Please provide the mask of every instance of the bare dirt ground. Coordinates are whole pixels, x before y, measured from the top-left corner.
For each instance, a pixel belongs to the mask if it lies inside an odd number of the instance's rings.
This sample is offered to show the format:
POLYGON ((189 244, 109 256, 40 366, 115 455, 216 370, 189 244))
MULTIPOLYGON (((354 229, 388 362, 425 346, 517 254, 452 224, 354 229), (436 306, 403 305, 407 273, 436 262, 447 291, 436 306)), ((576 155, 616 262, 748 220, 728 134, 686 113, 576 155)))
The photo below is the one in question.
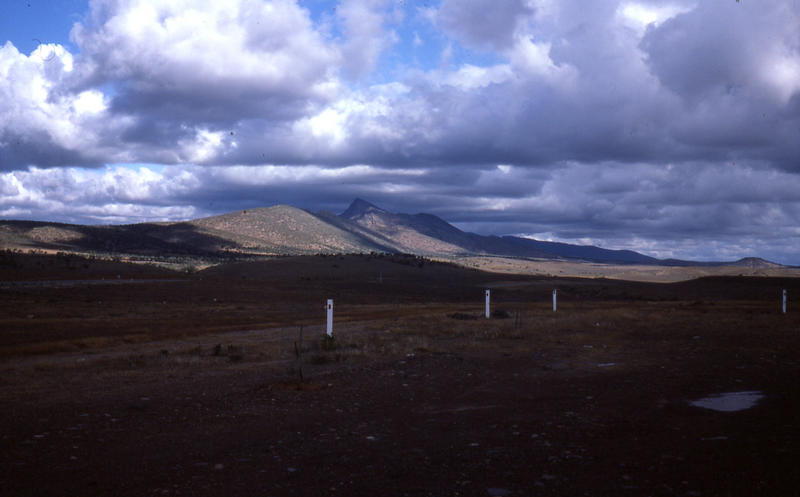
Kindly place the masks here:
POLYGON ((25 260, 0 271, 0 482, 3 495, 526 496, 551 495, 650 495, 659 496, 798 495, 800 332, 800 314, 790 305, 788 314, 780 313, 780 290, 800 296, 800 281, 792 278, 711 278, 671 284, 490 274, 408 258, 313 257, 224 266, 186 275, 121 265, 53 266, 46 258, 25 260), (726 413, 694 406, 690 402, 719 392, 758 391, 764 398, 750 409, 726 413), (335 298, 334 341, 323 340, 325 298, 335 298), (496 318, 483 319, 483 288, 491 288, 496 318), (551 291, 559 289, 559 311, 552 312, 551 291))

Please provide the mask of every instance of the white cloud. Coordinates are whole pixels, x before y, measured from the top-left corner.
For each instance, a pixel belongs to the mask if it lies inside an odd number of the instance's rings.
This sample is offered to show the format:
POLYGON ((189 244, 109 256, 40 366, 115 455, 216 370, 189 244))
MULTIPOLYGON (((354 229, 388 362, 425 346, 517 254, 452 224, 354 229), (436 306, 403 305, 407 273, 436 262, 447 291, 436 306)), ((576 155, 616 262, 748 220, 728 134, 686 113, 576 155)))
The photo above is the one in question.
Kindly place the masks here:
POLYGON ((508 64, 502 64, 485 67, 466 64, 454 71, 438 72, 432 72, 430 75, 433 81, 437 81, 443 84, 459 88, 465 90, 469 90, 483 87, 493 84, 502 83, 511 79, 514 74, 511 68, 508 64))
POLYGON ((212 131, 202 128, 196 130, 195 136, 181 140, 177 143, 182 151, 183 161, 191 163, 203 163, 217 156, 223 144, 223 140, 224 132, 218 131, 212 131))
POLYGON ((398 41, 398 35, 392 30, 386 30, 385 25, 388 21, 399 20, 392 15, 400 10, 389 11, 391 1, 387 0, 343 0, 338 7, 336 12, 344 26, 345 38, 342 45, 343 63, 344 67, 352 78, 359 78, 369 73, 375 68, 382 53, 398 41))
POLYGON ((23 217, 73 222, 141 222, 166 219, 184 219, 213 213, 197 207, 207 200, 225 202, 233 195, 238 202, 263 204, 262 196, 267 192, 280 192, 287 196, 283 203, 298 203, 291 200, 292 191, 300 187, 311 190, 330 190, 331 185, 351 184, 355 186, 390 180, 409 189, 429 173, 423 169, 384 169, 364 164, 343 167, 270 165, 256 166, 200 166, 188 165, 161 167, 132 164, 118 164, 96 169, 71 168, 51 169, 32 168, 24 171, 0 173, 0 216, 23 217))
POLYGON ((623 24, 636 31, 639 36, 643 35, 648 26, 657 26, 679 14, 691 11, 694 5, 686 5, 663 3, 624 2, 617 7, 617 15, 623 24))
POLYGON ((108 106, 107 100, 101 92, 93 89, 91 89, 78 93, 72 104, 72 108, 76 115, 80 116, 90 114, 98 114, 107 110, 108 106))
POLYGON ((73 160, 96 161, 98 157, 93 153, 99 146, 102 130, 112 130, 117 124, 108 111, 108 103, 101 92, 91 89, 75 92, 63 91, 63 86, 72 76, 74 65, 73 56, 62 47, 55 45, 40 45, 29 57, 21 53, 8 41, 0 50, 0 116, 0 145, 5 153, 0 155, 0 170, 39 163, 47 165, 58 160, 46 154, 59 155, 73 160))
POLYGON ((355 91, 312 116, 297 121, 293 126, 293 131, 299 140, 306 140, 307 145, 312 147, 319 152, 342 150, 346 153, 352 153, 351 149, 364 139, 378 140, 393 144, 403 141, 411 130, 398 126, 397 120, 406 117, 403 110, 408 111, 408 93, 411 88, 399 83, 393 83, 384 85, 375 85, 364 91, 355 91), (395 107, 404 106, 402 111, 395 107))
POLYGON ((772 88, 778 99, 781 104, 786 105, 792 97, 800 92, 800 49, 794 53, 782 54, 777 53, 771 57, 765 58, 760 74, 763 75, 764 82, 767 86, 772 88))
POLYGON ((334 147, 343 142, 347 136, 345 111, 340 112, 333 108, 326 108, 318 114, 308 119, 307 122, 311 134, 316 138, 326 138, 330 143, 334 147))
POLYGON ((139 160, 214 162, 230 147, 236 148, 242 144, 235 138, 220 144, 215 134, 236 129, 243 120, 265 120, 274 123, 288 123, 305 116, 335 99, 341 90, 338 74, 342 60, 340 48, 321 34, 311 20, 309 12, 290 0, 242 0, 227 2, 183 0, 171 1, 138 0, 127 2, 95 1, 86 22, 74 26, 72 36, 81 51, 80 84, 112 88, 111 105, 115 114, 128 119, 128 128, 119 135, 127 144, 136 143, 139 160), (196 142, 199 149, 196 153, 172 150, 196 142))
POLYGON ((565 64, 560 66, 554 63, 550 56, 551 44, 546 42, 536 42, 526 37, 518 37, 515 42, 509 54, 511 65, 515 73, 530 78, 540 78, 552 85, 562 88, 570 88, 574 86, 578 74, 573 67, 565 64))
POLYGON ((141 0, 120 3, 100 0, 93 3, 89 23, 75 25, 72 35, 84 54, 95 62, 101 77, 122 79, 142 90, 165 89, 169 84, 181 87, 218 90, 221 85, 228 85, 231 93, 248 89, 255 92, 253 96, 264 95, 277 91, 313 96, 313 84, 330 77, 330 70, 338 61, 338 52, 321 38, 314 29, 307 12, 290 0, 224 2, 187 0, 160 2, 141 0))

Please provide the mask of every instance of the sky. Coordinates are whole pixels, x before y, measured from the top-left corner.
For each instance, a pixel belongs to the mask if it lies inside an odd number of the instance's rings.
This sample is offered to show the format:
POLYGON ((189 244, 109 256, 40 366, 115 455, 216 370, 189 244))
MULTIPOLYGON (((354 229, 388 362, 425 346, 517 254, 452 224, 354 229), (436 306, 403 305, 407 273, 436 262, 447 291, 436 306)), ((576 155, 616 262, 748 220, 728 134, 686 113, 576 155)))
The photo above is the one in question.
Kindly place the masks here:
POLYGON ((800 265, 800 4, 795 0, 340 0, 168 0, 107 0, 77 1, 6 0, 0 4, 0 218, 99 224, 183 220, 262 206, 284 204, 339 213, 357 196, 394 212, 435 214, 465 230, 635 250, 655 257, 726 261, 754 255, 785 264, 800 265))

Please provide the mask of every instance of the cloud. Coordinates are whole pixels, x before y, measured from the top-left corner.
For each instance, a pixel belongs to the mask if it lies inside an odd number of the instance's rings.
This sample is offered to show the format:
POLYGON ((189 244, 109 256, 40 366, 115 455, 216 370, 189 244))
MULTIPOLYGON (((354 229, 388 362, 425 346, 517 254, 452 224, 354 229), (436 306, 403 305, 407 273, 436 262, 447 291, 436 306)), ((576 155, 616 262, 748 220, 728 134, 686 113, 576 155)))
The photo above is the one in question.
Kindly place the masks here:
POLYGON ((289 0, 260 1, 241 0, 227 3, 186 1, 170 2, 135 1, 127 2, 94 2, 86 23, 75 25, 72 36, 81 51, 77 61, 82 68, 72 85, 110 88, 109 111, 126 120, 127 125, 119 134, 120 147, 131 152, 127 160, 171 163, 197 163, 212 162, 238 145, 242 138, 231 138, 238 130, 246 133, 249 127, 275 127, 302 117, 334 99, 340 90, 338 73, 341 57, 339 49, 316 30, 307 11, 289 0))
MULTIPOLYGON (((26 153, 4 154, 7 167, 135 162, 237 164, 328 162, 333 164, 364 163, 399 165, 410 160, 453 167, 465 161, 490 163, 507 162, 547 168, 559 162, 727 160, 766 158, 787 169, 796 168, 798 104, 795 98, 797 43, 790 28, 794 19, 778 6, 752 18, 739 6, 699 6, 645 2, 507 2, 500 6, 445 1, 435 13, 435 22, 462 43, 493 52, 492 64, 461 63, 432 70, 409 69, 396 81, 376 83, 357 79, 375 70, 382 53, 392 48, 404 18, 387 2, 346 0, 335 12, 343 30, 340 39, 323 35, 308 11, 287 0, 268 2, 140 2, 95 2, 86 21, 75 26, 73 36, 81 51, 76 57, 60 48, 60 56, 49 62, 4 50, 3 59, 25 59, 28 70, 10 76, 9 97, 47 115, 56 101, 63 119, 28 126, 48 133, 26 132, 26 153), (704 28, 716 16, 733 29, 704 28), (20 88, 38 85, 42 89, 34 95, 20 95, 20 88), (339 74, 347 72, 356 84, 344 86, 339 74), (744 32, 756 42, 743 48, 744 32), (691 70, 709 65, 719 71, 691 70)), ((6 134, 14 138, 26 128, 15 123, 6 134)))
POLYGON ((676 16, 659 25, 648 30, 642 41, 649 66, 662 84, 693 104, 702 98, 717 97, 721 94, 760 97, 774 100, 778 104, 785 104, 800 88, 800 54, 800 40, 797 36, 797 26, 800 21, 798 13, 784 2, 769 1, 753 5, 746 4, 722 6, 702 1, 693 9, 676 16))
POLYGON ((662 87, 680 99, 680 113, 676 113, 671 133, 678 141, 700 151, 715 151, 717 157, 723 157, 723 151, 732 151, 740 157, 771 159, 779 167, 796 170, 800 167, 795 159, 800 151, 795 140, 800 108, 800 77, 800 42, 796 28, 800 22, 800 11, 783 2, 768 2, 755 5, 740 3, 736 5, 721 6, 704 2, 695 8, 648 30, 641 43, 647 65, 662 87))
POLYGON ((636 32, 638 36, 642 36, 649 27, 655 27, 672 18, 679 14, 691 11, 695 6, 691 4, 667 3, 647 1, 622 2, 617 8, 616 14, 622 23, 636 32))
POLYGON ((345 71, 350 77, 357 79, 369 73, 375 68, 382 53, 398 41, 397 34, 391 30, 385 30, 385 25, 392 19, 387 19, 390 15, 389 7, 392 3, 387 0, 343 0, 336 10, 337 16, 344 27, 345 38, 342 45, 343 67, 345 71))
POLYGON ((310 114, 335 99, 339 92, 340 49, 316 31, 307 11, 290 0, 259 1, 243 0, 222 4, 218 2, 93 1, 87 20, 74 26, 71 36, 81 52, 75 56, 60 46, 44 45, 28 57, 20 53, 8 42, 0 52, 0 93, 11 106, 0 110, 5 124, 0 130, 5 145, 0 163, 4 167, 83 165, 136 161, 177 163, 213 161, 235 147, 237 140, 223 138, 238 130, 277 128, 310 114))
POLYGON ((526 0, 512 0, 501 2, 489 0, 444 0, 435 17, 437 23, 446 32, 468 47, 480 50, 502 51, 513 45, 519 30, 523 29, 526 22, 534 13, 534 8, 526 0))
POLYGON ((0 169, 8 169, 27 164, 53 165, 95 163, 101 158, 94 151, 99 148, 104 134, 98 130, 113 128, 116 124, 107 111, 108 102, 102 93, 92 88, 77 92, 60 93, 60 87, 74 70, 73 56, 60 45, 41 45, 28 56, 21 54, 11 43, 6 42, 0 49, 0 99, 3 103, 0 107, 0 169))
POLYGON ((127 2, 94 1, 88 22, 74 26, 72 35, 90 72, 85 77, 94 84, 112 83, 117 93, 113 103, 115 110, 132 113, 141 108, 150 115, 209 123, 234 121, 245 118, 290 118, 303 114, 307 106, 334 97, 338 85, 334 74, 340 54, 316 32, 307 11, 288 0, 259 1, 241 0, 235 2, 193 1, 155 2, 139 0, 127 2))
POLYGON ((331 207, 338 212, 340 204, 381 188, 371 189, 376 182, 416 182, 428 173, 419 169, 398 169, 386 170, 367 165, 354 165, 343 167, 329 167, 313 165, 297 166, 198 166, 188 165, 161 167, 144 164, 121 164, 97 169, 71 168, 49 169, 31 168, 27 170, 0 173, 0 217, 8 216, 84 223, 107 222, 131 222, 190 218, 238 209, 242 206, 250 207, 285 203, 303 206, 316 201, 318 206, 335 199, 331 207), (114 211, 113 218, 101 215, 105 206, 114 211), (340 187, 332 192, 331 184, 340 187))

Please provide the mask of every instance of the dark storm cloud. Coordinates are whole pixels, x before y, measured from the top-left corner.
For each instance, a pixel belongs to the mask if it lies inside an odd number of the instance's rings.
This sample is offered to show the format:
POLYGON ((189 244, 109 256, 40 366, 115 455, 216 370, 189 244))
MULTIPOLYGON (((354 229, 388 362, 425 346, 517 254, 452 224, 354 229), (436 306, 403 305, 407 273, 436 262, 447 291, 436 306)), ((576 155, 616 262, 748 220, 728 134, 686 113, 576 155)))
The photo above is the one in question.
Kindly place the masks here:
MULTIPOLYGON (((94 162, 87 156, 53 142, 46 136, 26 135, 19 135, 9 132, 0 132, 0 143, 4 144, 0 150, 0 166, 5 165, 8 169, 19 164, 37 164, 43 167, 67 166, 72 165, 90 166, 101 164, 96 158, 94 162)), ((5 167, 0 167, 1 171, 5 167)))
POLYGON ((797 86, 797 81, 782 81, 782 76, 777 73, 782 59, 798 52, 800 45, 797 29, 797 12, 785 2, 767 1, 755 8, 728 8, 712 2, 701 2, 696 8, 673 17, 657 27, 650 27, 642 41, 642 47, 647 55, 647 62, 661 83, 686 100, 697 103, 699 99, 743 91, 777 99, 785 98, 791 86, 797 86))
POLYGON ((228 86, 224 84, 215 84, 213 88, 151 88, 141 89, 127 85, 121 86, 112 100, 111 111, 119 114, 174 123, 189 122, 199 125, 210 126, 220 129, 230 129, 243 120, 262 119, 269 121, 291 121, 307 114, 309 110, 315 108, 313 101, 306 95, 294 95, 289 92, 274 94, 266 94, 254 88, 228 86))
POLYGON ((798 33, 800 18, 797 9, 785 2, 768 2, 747 8, 725 8, 705 1, 692 10, 665 21, 662 25, 648 30, 641 43, 648 66, 662 85, 682 101, 672 133, 677 140, 699 150, 716 150, 718 158, 727 152, 734 156, 772 159, 781 167, 797 170, 798 144, 797 135, 800 104, 797 93, 800 88, 800 37, 798 33))

